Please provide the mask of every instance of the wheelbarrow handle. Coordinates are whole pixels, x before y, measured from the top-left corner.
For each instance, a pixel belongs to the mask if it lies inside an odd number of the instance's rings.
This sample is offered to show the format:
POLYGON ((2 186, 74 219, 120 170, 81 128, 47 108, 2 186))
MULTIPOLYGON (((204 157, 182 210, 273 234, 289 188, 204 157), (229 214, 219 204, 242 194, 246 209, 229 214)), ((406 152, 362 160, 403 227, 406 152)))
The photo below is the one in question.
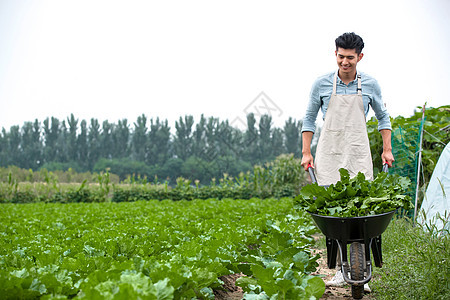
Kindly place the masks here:
MULTIPOLYGON (((311 178, 312 183, 316 183, 317 182, 315 174, 311 164, 308 164, 307 169, 311 178)), ((388 172, 389 165, 386 163, 385 163, 382 168, 382 172, 388 172)))
POLYGON ((312 183, 316 183, 317 182, 315 174, 311 164, 308 164, 307 169, 311 178, 312 183))

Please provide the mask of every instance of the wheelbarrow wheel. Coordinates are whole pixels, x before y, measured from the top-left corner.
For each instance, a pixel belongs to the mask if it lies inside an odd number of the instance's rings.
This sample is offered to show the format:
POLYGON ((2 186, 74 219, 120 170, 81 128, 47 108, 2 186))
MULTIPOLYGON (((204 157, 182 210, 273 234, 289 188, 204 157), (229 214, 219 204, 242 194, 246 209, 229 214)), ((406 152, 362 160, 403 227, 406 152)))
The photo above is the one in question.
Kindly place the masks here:
MULTIPOLYGON (((351 279, 360 281, 364 279, 364 244, 357 242, 353 242, 350 246, 350 259, 351 275, 351 279)), ((363 285, 351 285, 352 294, 353 299, 360 299, 363 297, 364 287, 363 285)))

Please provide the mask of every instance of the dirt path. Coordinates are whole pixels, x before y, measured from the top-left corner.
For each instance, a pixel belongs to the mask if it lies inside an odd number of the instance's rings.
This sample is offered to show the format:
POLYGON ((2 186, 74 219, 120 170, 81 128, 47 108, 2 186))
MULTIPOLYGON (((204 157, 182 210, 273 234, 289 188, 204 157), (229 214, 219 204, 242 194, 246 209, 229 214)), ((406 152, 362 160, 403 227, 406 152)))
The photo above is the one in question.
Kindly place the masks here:
MULTIPOLYGON (((320 257, 318 261, 319 265, 318 269, 311 275, 317 275, 321 276, 325 283, 326 282, 332 279, 336 272, 336 269, 330 270, 327 265, 326 249, 313 249, 313 255, 319 253, 321 257, 320 257)), ((341 287, 327 287, 324 294, 320 299, 327 299, 331 300, 336 299, 353 299, 351 296, 351 287, 348 285, 341 287)))

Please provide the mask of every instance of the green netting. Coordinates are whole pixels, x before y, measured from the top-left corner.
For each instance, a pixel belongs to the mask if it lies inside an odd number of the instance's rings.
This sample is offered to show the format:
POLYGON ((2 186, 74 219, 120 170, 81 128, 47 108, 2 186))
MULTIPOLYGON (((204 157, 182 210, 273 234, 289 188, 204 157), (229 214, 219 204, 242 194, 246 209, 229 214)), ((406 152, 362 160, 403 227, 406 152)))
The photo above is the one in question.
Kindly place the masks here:
MULTIPOLYGON (((392 145, 393 153, 395 160, 393 167, 388 171, 392 174, 398 174, 398 175, 410 178, 411 184, 406 192, 411 198, 414 205, 416 193, 418 161, 420 145, 420 133, 421 133, 424 120, 416 122, 406 124, 396 127, 392 132, 392 137, 391 141, 392 145)), ((405 215, 412 218, 414 214, 414 209, 407 211, 401 211, 400 214, 405 215)))

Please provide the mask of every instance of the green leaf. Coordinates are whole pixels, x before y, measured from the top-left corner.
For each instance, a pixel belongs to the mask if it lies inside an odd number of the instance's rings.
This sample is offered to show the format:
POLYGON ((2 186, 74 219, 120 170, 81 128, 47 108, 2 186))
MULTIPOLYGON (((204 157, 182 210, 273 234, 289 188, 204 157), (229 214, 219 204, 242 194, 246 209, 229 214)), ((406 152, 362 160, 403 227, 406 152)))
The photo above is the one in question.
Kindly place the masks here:
POLYGON ((251 293, 245 294, 243 299, 248 300, 268 300, 269 298, 264 292, 259 294, 251 293))
POLYGON ((340 182, 343 184, 348 184, 350 177, 349 171, 343 168, 341 168, 339 169, 340 177, 340 182))
POLYGON ((34 278, 29 288, 32 290, 37 292, 42 295, 43 294, 47 292, 47 290, 44 284, 42 284, 39 280, 39 279, 34 278))
POLYGON ((257 280, 254 278, 253 278, 246 276, 242 276, 237 279, 235 283, 236 285, 244 288, 250 285, 255 285, 257 284, 257 280))
POLYGON ((21 278, 25 278, 30 276, 30 275, 27 269, 25 268, 24 268, 20 270, 15 270, 10 272, 10 274, 16 277, 21 278))
POLYGON ((155 295, 157 300, 166 300, 173 299, 174 297, 174 287, 170 285, 169 284, 169 278, 165 278, 164 280, 161 280, 154 284, 153 285, 151 289, 151 293, 155 295))
POLYGON ((292 289, 294 289, 295 285, 294 284, 291 280, 285 279, 280 279, 276 281, 276 285, 278 289, 278 297, 281 299, 285 299, 285 295, 287 295, 288 291, 292 289))
POLYGON ((254 265, 253 264, 252 269, 254 276, 257 280, 258 285, 260 285, 267 295, 270 296, 274 294, 276 294, 278 289, 274 279, 274 275, 276 270, 271 268, 265 268, 259 265, 254 265))
POLYGON ((324 282, 321 278, 317 277, 310 277, 307 281, 307 285, 305 289, 306 294, 309 296, 313 296, 317 299, 321 298, 325 291, 325 284, 324 282))
POLYGON ((302 251, 299 252, 293 256, 293 261, 296 268, 302 272, 304 272, 307 265, 308 265, 309 261, 309 256, 306 252, 302 251))
POLYGON ((286 232, 277 232, 275 231, 267 236, 263 241, 263 243, 262 248, 267 251, 271 254, 275 254, 289 247, 292 243, 292 235, 286 232))

